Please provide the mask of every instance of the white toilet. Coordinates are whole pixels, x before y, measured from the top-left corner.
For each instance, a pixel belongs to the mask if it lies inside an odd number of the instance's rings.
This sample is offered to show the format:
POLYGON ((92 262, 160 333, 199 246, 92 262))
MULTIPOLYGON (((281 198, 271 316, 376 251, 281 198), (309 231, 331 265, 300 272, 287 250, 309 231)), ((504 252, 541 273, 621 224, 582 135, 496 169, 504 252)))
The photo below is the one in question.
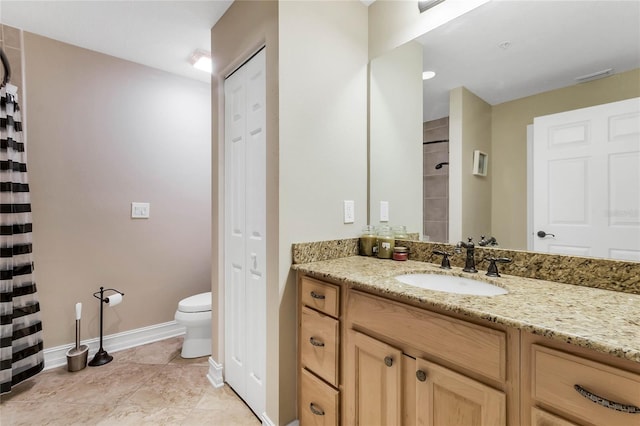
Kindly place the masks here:
POLYGON ((207 292, 185 298, 179 302, 178 309, 175 314, 175 319, 177 323, 186 327, 186 332, 181 353, 182 358, 193 358, 211 355, 212 337, 212 309, 211 305, 212 293, 207 292))

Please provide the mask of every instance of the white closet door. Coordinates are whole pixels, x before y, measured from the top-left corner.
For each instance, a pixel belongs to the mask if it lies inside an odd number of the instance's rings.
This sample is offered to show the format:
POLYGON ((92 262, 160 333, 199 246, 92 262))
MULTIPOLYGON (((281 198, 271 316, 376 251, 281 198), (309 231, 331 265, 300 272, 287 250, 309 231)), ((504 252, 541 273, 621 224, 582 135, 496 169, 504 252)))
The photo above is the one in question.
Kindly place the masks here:
POLYGON ((263 49, 225 81, 225 300, 225 379, 258 415, 264 415, 266 400, 265 376, 266 372, 266 160, 265 108, 266 92, 265 67, 265 53, 263 49))
POLYGON ((601 257, 640 261, 640 97, 627 100, 536 118, 534 122, 534 209, 533 232, 543 231, 555 235, 541 238, 534 234, 534 250, 539 251, 572 255, 601 257))

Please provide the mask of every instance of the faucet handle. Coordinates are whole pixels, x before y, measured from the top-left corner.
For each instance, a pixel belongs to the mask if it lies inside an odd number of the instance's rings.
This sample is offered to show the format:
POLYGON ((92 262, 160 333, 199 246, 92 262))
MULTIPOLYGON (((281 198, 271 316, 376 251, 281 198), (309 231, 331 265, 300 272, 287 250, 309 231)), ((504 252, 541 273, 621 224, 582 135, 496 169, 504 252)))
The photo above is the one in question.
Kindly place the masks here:
POLYGON ((490 263, 489 267, 488 267, 486 275, 492 277, 500 277, 499 271, 498 270, 497 263, 509 263, 513 260, 510 258, 505 258, 507 257, 500 258, 490 257, 486 257, 482 260, 487 261, 491 262, 490 263))
POLYGON ((440 268, 443 269, 451 269, 450 261, 449 260, 449 256, 451 256, 451 253, 439 250, 433 250, 432 253, 435 254, 443 256, 440 268))

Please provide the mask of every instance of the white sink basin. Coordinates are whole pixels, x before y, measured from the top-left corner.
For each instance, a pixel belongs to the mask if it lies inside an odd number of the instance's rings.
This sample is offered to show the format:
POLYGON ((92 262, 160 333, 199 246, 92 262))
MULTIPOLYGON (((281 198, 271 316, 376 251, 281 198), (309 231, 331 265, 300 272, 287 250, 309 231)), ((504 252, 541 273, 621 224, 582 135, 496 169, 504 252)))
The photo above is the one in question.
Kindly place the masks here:
POLYGON ((426 289, 443 292, 481 296, 492 296, 506 294, 509 292, 503 288, 484 282, 466 278, 455 276, 436 274, 407 274, 394 277, 399 281, 406 284, 426 289))

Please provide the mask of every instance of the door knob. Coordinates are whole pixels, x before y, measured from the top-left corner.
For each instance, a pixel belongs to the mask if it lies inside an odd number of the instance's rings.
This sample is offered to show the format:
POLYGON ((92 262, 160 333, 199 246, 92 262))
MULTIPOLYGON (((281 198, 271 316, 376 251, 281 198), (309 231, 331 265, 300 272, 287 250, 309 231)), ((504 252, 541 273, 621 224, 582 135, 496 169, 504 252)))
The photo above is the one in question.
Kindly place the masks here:
POLYGON ((541 230, 537 232, 537 236, 540 238, 545 238, 546 236, 550 236, 555 237, 555 235, 554 234, 546 233, 546 232, 541 230))

